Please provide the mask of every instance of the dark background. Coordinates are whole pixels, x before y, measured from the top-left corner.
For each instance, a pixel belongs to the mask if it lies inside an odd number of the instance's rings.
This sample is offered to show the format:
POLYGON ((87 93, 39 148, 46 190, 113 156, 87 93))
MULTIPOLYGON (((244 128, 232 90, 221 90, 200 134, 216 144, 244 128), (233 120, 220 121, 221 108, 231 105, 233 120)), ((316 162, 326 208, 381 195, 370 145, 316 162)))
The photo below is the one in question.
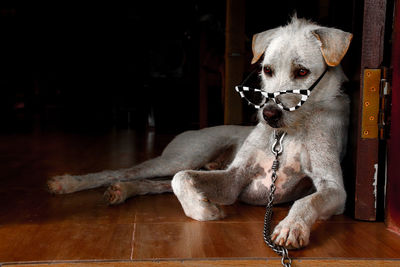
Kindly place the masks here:
MULTIPOLYGON (((208 125, 223 124, 222 75, 220 71, 224 60, 226 2, 221 0, 201 0, 167 1, 149 1, 133 1, 129 4, 89 4, 53 1, 44 4, 32 3, 23 5, 0 3, 0 132, 29 132, 35 129, 88 130, 98 130, 116 127, 142 129, 153 127, 160 132, 177 132, 187 129, 199 128, 199 93, 198 80, 199 68, 204 68, 216 77, 213 86, 208 89, 208 125), (206 58, 199 58, 200 42, 204 42, 208 53, 206 58)), ((251 39, 253 34, 287 23, 295 10, 299 17, 305 17, 323 25, 337 27, 355 34, 350 56, 346 56, 343 63, 346 72, 353 81, 358 79, 360 26, 362 10, 358 1, 312 1, 254 1, 246 1, 246 45, 249 61, 251 57, 251 39)), ((246 71, 252 67, 247 63, 246 71)))

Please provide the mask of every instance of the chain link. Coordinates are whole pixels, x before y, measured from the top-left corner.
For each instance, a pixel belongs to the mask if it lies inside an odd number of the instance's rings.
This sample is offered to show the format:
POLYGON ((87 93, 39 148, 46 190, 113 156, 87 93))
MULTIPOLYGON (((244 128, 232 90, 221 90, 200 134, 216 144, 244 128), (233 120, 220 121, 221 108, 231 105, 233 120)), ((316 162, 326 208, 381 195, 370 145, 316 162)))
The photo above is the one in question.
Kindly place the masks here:
POLYGON ((281 262, 284 267, 291 267, 292 260, 289 256, 288 251, 285 247, 275 244, 271 239, 271 225, 273 213, 273 209, 274 195, 276 188, 275 183, 278 177, 277 175, 277 171, 279 168, 279 155, 283 152, 283 148, 282 143, 286 133, 284 132, 280 135, 274 131, 274 141, 271 148, 272 152, 275 156, 275 159, 273 163, 271 168, 272 170, 272 174, 271 179, 272 181, 268 198, 268 202, 266 206, 266 211, 264 221, 264 226, 263 235, 265 243, 276 253, 282 257, 281 262))

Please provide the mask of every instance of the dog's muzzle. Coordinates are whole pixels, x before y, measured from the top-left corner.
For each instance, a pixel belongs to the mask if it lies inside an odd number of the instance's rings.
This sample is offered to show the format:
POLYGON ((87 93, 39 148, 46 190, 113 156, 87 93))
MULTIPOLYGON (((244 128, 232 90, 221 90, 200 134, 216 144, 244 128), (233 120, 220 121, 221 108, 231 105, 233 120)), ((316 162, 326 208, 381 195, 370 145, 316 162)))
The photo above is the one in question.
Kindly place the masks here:
POLYGON ((281 127, 281 123, 282 111, 281 109, 272 105, 271 105, 264 107, 262 114, 264 119, 268 124, 269 125, 274 128, 279 128, 281 127))

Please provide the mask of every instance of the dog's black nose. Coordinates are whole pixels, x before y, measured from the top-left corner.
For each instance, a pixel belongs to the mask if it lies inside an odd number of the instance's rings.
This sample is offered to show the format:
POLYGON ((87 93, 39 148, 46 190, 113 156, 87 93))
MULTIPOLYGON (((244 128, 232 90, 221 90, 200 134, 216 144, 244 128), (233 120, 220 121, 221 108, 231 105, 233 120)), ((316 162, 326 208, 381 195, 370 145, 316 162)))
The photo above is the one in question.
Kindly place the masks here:
POLYGON ((282 112, 279 108, 271 106, 272 107, 268 107, 264 108, 263 113, 263 117, 266 122, 272 127, 276 128, 279 127, 279 122, 282 116, 282 112))
POLYGON ((265 120, 278 119, 281 117, 282 113, 280 109, 273 107, 269 107, 271 108, 265 108, 263 111, 263 116, 265 120))

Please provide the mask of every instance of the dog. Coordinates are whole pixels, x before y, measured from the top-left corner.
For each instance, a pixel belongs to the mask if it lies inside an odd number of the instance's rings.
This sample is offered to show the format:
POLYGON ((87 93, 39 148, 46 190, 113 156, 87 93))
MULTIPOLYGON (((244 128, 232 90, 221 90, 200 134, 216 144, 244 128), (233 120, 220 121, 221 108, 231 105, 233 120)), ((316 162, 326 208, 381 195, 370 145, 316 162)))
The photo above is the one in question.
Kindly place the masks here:
POLYGON ((255 126, 242 126, 226 125, 185 132, 174 138, 159 156, 127 169, 102 172, 78 176, 68 174, 54 177, 48 180, 48 186, 51 192, 61 194, 108 185, 104 197, 109 204, 123 203, 127 198, 138 195, 172 192, 177 196, 186 215, 196 220, 202 221, 223 219, 225 215, 220 206, 233 204, 237 200, 256 205, 266 205, 271 183, 271 168, 275 157, 270 149, 277 133, 287 133, 282 142, 283 153, 279 156, 280 165, 277 175, 274 203, 294 202, 287 215, 275 228, 271 236, 274 243, 291 248, 301 248, 309 243, 311 225, 318 219, 325 219, 344 211, 346 197, 340 164, 346 148, 349 111, 349 99, 342 91, 342 83, 347 79, 339 64, 347 51, 353 35, 335 28, 323 27, 303 19, 293 18, 287 25, 262 32, 254 35, 252 46, 253 56, 252 63, 261 62, 261 91, 264 99, 257 112, 259 123, 255 126), (172 180, 148 178, 173 176, 172 180), (301 92, 305 94, 299 96, 287 92, 301 92))

